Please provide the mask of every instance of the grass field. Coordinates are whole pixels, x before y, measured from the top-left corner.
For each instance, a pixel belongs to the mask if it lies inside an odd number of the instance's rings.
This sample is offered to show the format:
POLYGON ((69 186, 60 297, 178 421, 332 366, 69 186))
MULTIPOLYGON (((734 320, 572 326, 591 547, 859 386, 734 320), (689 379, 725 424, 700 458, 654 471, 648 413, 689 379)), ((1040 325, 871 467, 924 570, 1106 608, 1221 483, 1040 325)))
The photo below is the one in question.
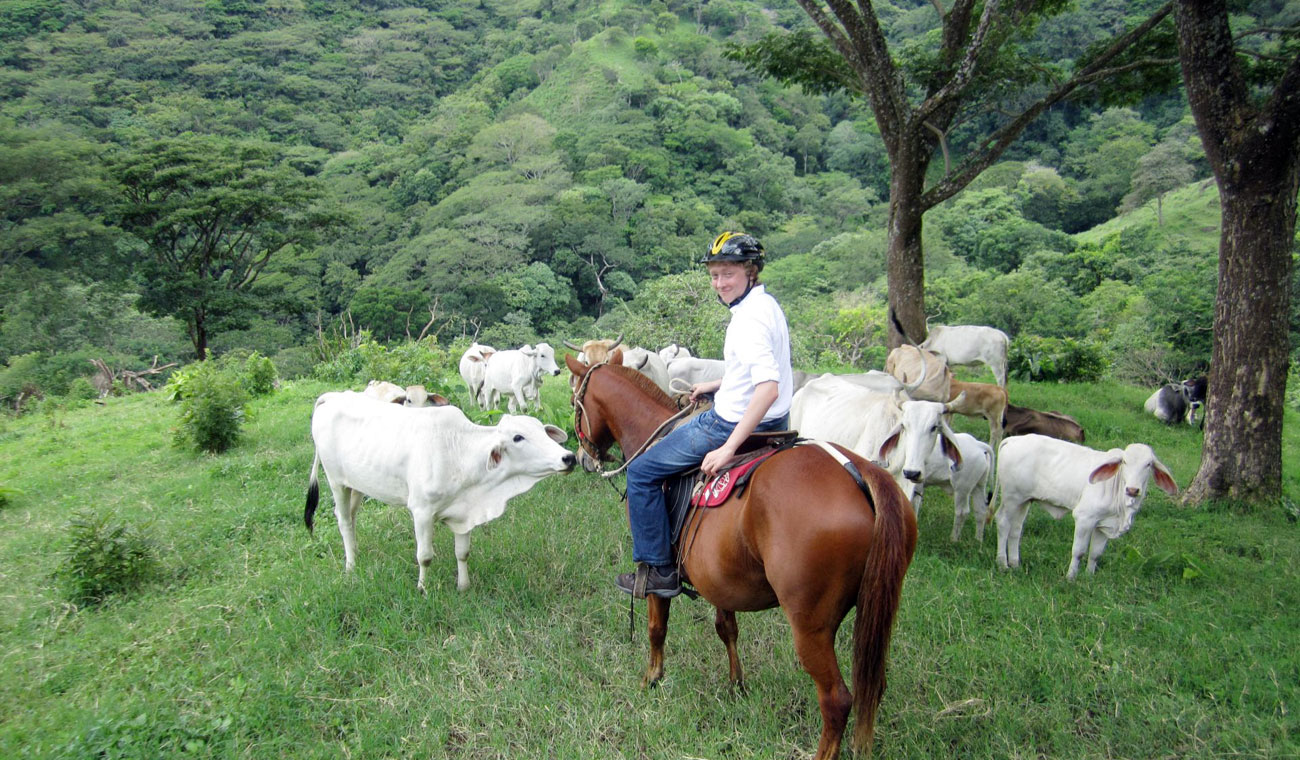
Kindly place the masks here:
MULTIPOLYGON (((177 411, 157 395, 109 399, 105 405, 0 419, 0 485, 21 491, 3 511, 0 562, 0 758, 807 758, 821 724, 811 680, 800 669, 780 610, 740 615, 740 652, 750 690, 729 693, 724 652, 713 631, 711 608, 699 601, 675 602, 664 685, 644 692, 638 684, 646 658, 644 605, 637 604, 634 641, 628 639, 628 601, 613 588, 613 575, 632 566, 625 518, 613 488, 588 473, 554 477, 514 501, 504 517, 474 532, 470 592, 456 592, 451 534, 441 530, 427 598, 417 594, 413 533, 406 510, 368 502, 360 513, 358 572, 348 577, 327 495, 310 538, 301 522, 312 449, 308 430, 312 399, 326 387, 304 381, 255 402, 243 442, 224 456, 200 455, 170 444, 177 411), (141 592, 86 610, 64 603, 53 580, 71 515, 106 510, 144 530, 158 543, 165 577, 141 592)), ((920 518, 921 539, 904 591, 891 657, 890 685, 877 724, 876 757, 1267 758, 1300 756, 1300 615, 1300 529, 1283 509, 1255 515, 1228 507, 1185 509, 1154 488, 1131 534, 1111 543, 1096 575, 1065 581, 1072 527, 1035 509, 1026 526, 1021 573, 997 572, 993 526, 983 543, 950 544, 951 502, 932 488, 920 518)), ((1165 427, 1140 412, 1145 390, 1114 385, 1012 385, 1016 403, 1076 414, 1094 447, 1148 441, 1184 486, 1198 467, 1200 433, 1165 427)), ((1288 419, 1285 468, 1289 495, 1300 494, 1297 426, 1288 419)), ((554 416, 565 415, 567 390, 561 376, 543 390, 554 416)), ((848 661, 847 625, 840 635, 842 665, 848 661)))

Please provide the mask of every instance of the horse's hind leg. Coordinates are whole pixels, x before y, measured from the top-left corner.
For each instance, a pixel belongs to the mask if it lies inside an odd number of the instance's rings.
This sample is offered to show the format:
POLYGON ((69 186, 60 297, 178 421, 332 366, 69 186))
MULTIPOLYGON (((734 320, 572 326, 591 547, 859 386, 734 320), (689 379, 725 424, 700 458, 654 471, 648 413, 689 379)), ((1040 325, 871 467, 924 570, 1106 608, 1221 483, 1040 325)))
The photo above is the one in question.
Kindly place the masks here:
POLYGON ((823 719, 823 728, 814 760, 832 760, 839 757, 842 739, 852 704, 852 697, 841 675, 834 648, 835 629, 803 630, 792 620, 794 642, 798 656, 805 669, 815 682, 819 704, 823 719))
POLYGON ((738 657, 736 644, 738 637, 738 627, 734 611, 716 608, 715 629, 726 647, 729 663, 729 680, 733 689, 743 691, 744 687, 742 668, 738 657))
POLYGON ((650 593, 647 597, 647 612, 648 634, 650 646, 650 661, 643 677, 642 687, 654 686, 664 676, 664 647, 668 624, 671 600, 650 593))

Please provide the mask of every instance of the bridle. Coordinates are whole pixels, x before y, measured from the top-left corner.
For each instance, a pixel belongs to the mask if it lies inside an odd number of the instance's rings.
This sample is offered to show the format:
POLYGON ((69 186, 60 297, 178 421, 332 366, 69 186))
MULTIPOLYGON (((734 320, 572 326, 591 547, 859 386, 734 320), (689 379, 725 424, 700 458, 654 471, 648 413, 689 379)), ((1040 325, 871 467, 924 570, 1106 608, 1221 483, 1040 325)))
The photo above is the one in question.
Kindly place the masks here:
POLYGON ((590 367, 583 376, 571 399, 571 403, 574 408, 574 428, 578 441, 579 447, 595 464, 597 474, 606 475, 602 463, 615 461, 609 456, 608 451, 599 451, 591 439, 591 430, 589 422, 590 415, 585 408, 584 401, 586 389, 591 377, 597 369, 608 365, 608 358, 590 367))
POLYGON ((606 472, 602 464, 607 462, 611 463, 615 461, 607 452, 598 450, 591 438, 591 431, 589 422, 590 414, 586 411, 584 403, 587 385, 595 370, 610 364, 608 358, 590 367, 575 390, 571 402, 574 408, 574 428, 580 448, 595 464, 596 472, 605 478, 610 478, 621 473, 638 456, 661 437, 661 433, 682 418, 694 413, 698 403, 690 404, 661 423, 636 452, 625 456, 624 463, 615 470, 606 472))

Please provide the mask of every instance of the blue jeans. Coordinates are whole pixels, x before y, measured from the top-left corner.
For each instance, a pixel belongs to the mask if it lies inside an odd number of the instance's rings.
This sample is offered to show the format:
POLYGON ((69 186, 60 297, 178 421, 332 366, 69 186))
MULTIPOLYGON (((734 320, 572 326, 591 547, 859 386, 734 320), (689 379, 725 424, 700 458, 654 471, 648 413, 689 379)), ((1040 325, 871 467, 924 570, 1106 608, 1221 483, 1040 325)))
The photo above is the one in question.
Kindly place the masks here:
MULTIPOLYGON (((632 461, 627 470, 627 494, 629 519, 633 542, 633 560, 659 566, 675 565, 671 544, 670 529, 663 483, 672 476, 699 466, 707 454, 724 444, 734 429, 736 424, 724 420, 710 409, 689 420, 632 461)), ((789 427, 788 416, 760 423, 756 431, 782 430, 789 427)))

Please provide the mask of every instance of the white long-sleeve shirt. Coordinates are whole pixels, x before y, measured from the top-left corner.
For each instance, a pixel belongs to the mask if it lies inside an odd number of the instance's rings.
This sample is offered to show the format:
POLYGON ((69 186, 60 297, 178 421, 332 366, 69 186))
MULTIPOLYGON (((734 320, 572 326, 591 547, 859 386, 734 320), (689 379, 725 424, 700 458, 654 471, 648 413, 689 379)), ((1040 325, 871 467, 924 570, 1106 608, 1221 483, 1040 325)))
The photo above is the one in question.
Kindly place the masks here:
POLYGON ((782 309, 775 299, 767 293, 763 285, 756 285, 740 302, 730 307, 732 314, 727 330, 724 345, 724 374, 721 385, 714 398, 714 412, 728 422, 739 422, 752 398, 757 384, 769 381, 778 382, 778 396, 764 416, 763 421, 779 418, 789 412, 793 393, 793 377, 788 325, 782 309))

